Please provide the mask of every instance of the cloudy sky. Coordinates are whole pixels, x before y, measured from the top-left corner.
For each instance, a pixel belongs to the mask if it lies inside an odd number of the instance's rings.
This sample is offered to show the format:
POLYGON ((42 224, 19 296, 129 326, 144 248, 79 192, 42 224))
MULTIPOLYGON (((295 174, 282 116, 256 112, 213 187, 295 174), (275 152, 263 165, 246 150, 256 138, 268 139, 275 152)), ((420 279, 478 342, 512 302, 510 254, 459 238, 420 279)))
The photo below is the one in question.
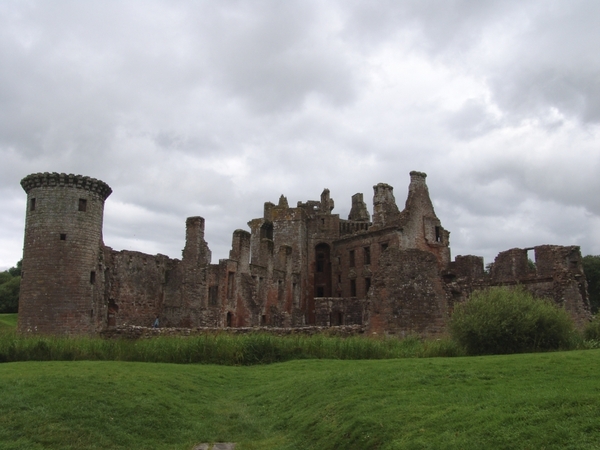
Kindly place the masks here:
POLYGON ((18 182, 27 174, 44 171, 83 174, 104 180, 114 189, 105 206, 104 239, 108 246, 179 257, 184 244, 186 216, 206 217, 206 235, 214 260, 227 257, 233 231, 262 214, 263 203, 286 195, 290 204, 318 197, 325 186, 336 202, 335 213, 346 219, 354 192, 363 192, 372 212, 372 185, 382 181, 392 185, 399 207, 404 206, 411 169, 425 172, 438 217, 451 233, 452 254, 482 254, 489 263, 500 250, 544 244, 581 245, 583 255, 600 253, 600 1, 532 0, 349 1, 345 0, 227 1, 49 1, 1 0, 0 11, 0 270, 14 265, 21 258, 26 197, 18 182))

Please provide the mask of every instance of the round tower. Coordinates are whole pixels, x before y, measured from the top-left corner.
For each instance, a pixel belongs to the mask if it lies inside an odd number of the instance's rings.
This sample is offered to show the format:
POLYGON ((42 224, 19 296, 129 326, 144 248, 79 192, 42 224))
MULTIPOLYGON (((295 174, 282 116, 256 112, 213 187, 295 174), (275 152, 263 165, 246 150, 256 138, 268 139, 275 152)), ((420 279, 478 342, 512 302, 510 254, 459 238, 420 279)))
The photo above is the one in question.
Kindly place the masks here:
POLYGON ((27 176, 20 182, 27 195, 27 204, 21 286, 19 302, 18 331, 22 333, 67 334, 93 334, 100 325, 100 309, 104 307, 103 294, 102 252, 103 248, 102 232, 104 203, 113 190, 105 183, 96 179, 79 175, 59 173, 38 173, 27 176))

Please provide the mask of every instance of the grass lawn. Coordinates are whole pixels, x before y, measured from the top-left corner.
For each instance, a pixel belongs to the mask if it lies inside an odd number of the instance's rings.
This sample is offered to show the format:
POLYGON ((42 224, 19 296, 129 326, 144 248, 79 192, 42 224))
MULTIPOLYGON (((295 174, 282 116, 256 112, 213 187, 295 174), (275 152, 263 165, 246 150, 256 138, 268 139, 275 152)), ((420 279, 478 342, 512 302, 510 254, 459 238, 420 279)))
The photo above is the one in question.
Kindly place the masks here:
POLYGON ((190 449, 199 442, 238 442, 238 449, 594 449, 600 448, 600 350, 581 351, 477 357, 348 361, 332 360, 305 360, 246 367, 95 361, 53 362, 21 362, 0 364, 0 449, 190 449))
POLYGON ((0 314, 0 330, 4 330, 12 329, 16 328, 18 315, 16 313, 14 314, 0 314))

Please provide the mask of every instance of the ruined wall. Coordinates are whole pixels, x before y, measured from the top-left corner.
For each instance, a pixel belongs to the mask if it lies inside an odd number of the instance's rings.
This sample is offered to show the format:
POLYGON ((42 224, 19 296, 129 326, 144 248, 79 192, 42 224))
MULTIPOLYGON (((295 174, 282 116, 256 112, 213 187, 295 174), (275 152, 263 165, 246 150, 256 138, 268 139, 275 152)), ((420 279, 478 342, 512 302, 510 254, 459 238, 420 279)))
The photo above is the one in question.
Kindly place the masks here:
POLYGON ((404 336, 409 334, 430 335, 436 335, 445 331, 447 316, 446 290, 441 279, 436 256, 431 253, 416 249, 402 250, 395 248, 388 248, 382 255, 379 262, 380 268, 373 281, 373 292, 369 299, 369 316, 367 329, 370 334, 390 333, 404 336))
POLYGON ((488 275, 484 270, 481 256, 459 256, 450 263, 449 234, 436 216, 423 172, 412 172, 404 211, 398 210, 391 185, 380 183, 374 187, 372 223, 361 193, 354 194, 348 221, 332 213, 334 202, 326 188, 319 199, 300 202, 292 209, 282 194, 277 205, 265 202, 263 217, 248 222, 251 231, 235 230, 229 257, 211 265, 211 252, 204 238, 204 218, 197 216, 186 219, 186 239, 182 260, 130 251, 114 251, 102 243, 102 221, 104 201, 111 191, 105 183, 86 177, 61 174, 33 174, 21 182, 28 195, 19 323, 19 331, 50 333, 95 333, 101 330, 135 326, 150 326, 158 315, 161 326, 184 328, 302 327, 313 324, 324 326, 366 324, 370 333, 437 335, 443 331, 456 303, 467 301, 473 291, 494 286, 524 286, 536 296, 549 298, 566 309, 580 326, 590 318, 587 288, 578 247, 542 246, 529 249, 511 249, 498 255, 488 275), (535 262, 528 260, 534 250, 535 262))
POLYGON ((393 227, 368 233, 359 233, 336 241, 334 245, 334 274, 337 297, 355 297, 366 298, 373 281, 373 277, 379 270, 379 261, 382 254, 389 247, 396 248, 400 247, 401 232, 393 227))
POLYGON ((577 326, 582 326, 590 320, 591 315, 586 281, 579 246, 570 246, 544 245, 525 249, 515 248, 499 253, 493 263, 489 274, 483 272, 483 258, 470 255, 457 257, 455 261, 448 265, 448 269, 442 273, 448 294, 448 301, 450 313, 457 302, 466 301, 473 291, 486 289, 494 286, 523 287, 536 297, 549 299, 569 312, 577 326), (531 260, 529 256, 533 250, 535 261, 531 260))
POLYGON ((106 325, 111 327, 132 325, 145 326, 151 326, 156 316, 164 318, 163 308, 167 291, 168 273, 176 272, 179 261, 171 259, 164 255, 150 255, 133 251, 115 251, 106 246, 104 253, 105 270, 105 298, 108 309, 106 321, 106 325))
POLYGON ((330 298, 316 298, 316 325, 326 327, 332 326, 355 325, 362 325, 366 322, 367 308, 367 303, 366 299, 360 299, 355 297, 343 298, 336 297, 330 298))
POLYGON ((500 253, 496 258, 492 266, 490 285, 522 285, 533 294, 538 297, 551 299, 558 305, 566 309, 573 318, 576 324, 580 326, 584 325, 591 317, 589 301, 587 290, 587 284, 583 270, 582 259, 579 246, 567 246, 544 245, 528 249, 513 249, 500 253), (535 260, 534 265, 529 261, 527 254, 528 250, 534 250, 535 260))

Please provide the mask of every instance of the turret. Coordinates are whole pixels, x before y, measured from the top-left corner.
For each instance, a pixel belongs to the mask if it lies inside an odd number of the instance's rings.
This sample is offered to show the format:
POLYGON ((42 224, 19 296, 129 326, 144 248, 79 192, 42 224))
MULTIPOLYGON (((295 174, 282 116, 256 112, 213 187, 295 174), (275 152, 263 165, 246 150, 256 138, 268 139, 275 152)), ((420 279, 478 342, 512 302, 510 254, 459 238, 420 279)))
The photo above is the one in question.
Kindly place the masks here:
POLYGON ((104 314, 102 250, 104 246, 102 236, 104 202, 113 190, 105 183, 96 179, 79 175, 59 173, 40 173, 27 176, 20 182, 27 195, 27 205, 23 260, 23 272, 19 303, 18 331, 22 333, 67 334, 91 334, 101 327, 104 314))

